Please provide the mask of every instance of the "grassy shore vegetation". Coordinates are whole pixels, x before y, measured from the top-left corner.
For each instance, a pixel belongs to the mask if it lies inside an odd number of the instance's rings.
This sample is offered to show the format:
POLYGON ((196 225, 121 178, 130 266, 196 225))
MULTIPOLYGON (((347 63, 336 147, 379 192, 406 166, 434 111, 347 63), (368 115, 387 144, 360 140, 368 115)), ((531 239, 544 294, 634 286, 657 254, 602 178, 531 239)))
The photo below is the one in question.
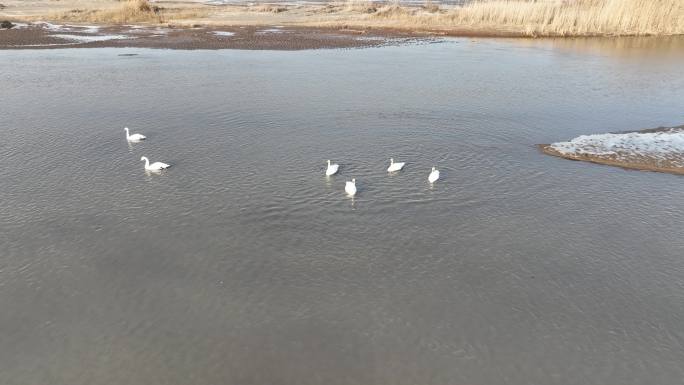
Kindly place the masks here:
POLYGON ((98 9, 74 9, 52 15, 51 19, 83 22, 102 23, 124 24, 129 23, 151 23, 156 24, 163 23, 168 19, 200 18, 207 16, 208 12, 198 9, 179 9, 171 8, 169 9, 157 6, 147 0, 119 0, 119 5, 110 8, 98 9))
MULTIPOLYGON (((428 3, 420 8, 403 7, 396 2, 379 7, 367 17, 391 20, 396 27, 410 28, 431 27, 441 29, 469 27, 481 31, 504 32, 532 36, 577 36, 600 35, 665 35, 684 34, 684 0, 479 0, 457 7, 443 9, 433 3, 428 3)), ((369 4, 363 5, 357 3, 353 7, 363 11, 371 8, 369 4)))
POLYGON ((442 6, 431 0, 426 0, 422 6, 407 6, 394 1, 380 3, 367 0, 350 0, 319 5, 274 5, 270 3, 243 5, 209 6, 198 3, 168 1, 154 2, 147 0, 120 0, 105 7, 94 9, 74 9, 54 15, 51 19, 101 23, 184 23, 205 23, 213 25, 261 25, 320 26, 358 28, 389 28, 410 31, 442 32, 456 35, 466 34, 532 36, 580 36, 673 35, 684 34, 684 0, 475 0, 460 6, 442 6))

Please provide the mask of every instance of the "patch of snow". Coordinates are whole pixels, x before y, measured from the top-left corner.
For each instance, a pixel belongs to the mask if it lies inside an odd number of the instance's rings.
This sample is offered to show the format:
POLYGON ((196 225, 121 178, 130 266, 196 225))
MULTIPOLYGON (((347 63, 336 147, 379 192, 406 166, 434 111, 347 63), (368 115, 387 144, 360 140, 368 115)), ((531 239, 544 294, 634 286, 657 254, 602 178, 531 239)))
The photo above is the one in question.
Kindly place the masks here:
POLYGON ((256 34, 260 34, 277 33, 284 33, 284 31, 279 28, 275 27, 277 28, 273 28, 261 30, 257 31, 256 34))
POLYGON ((163 35, 167 34, 172 30, 160 27, 159 27, 152 29, 148 29, 144 27, 136 26, 132 26, 129 30, 125 31, 126 33, 137 34, 142 34, 151 33, 155 35, 163 35))
MULTIPOLYGON (((9 29, 23 29, 28 27, 28 24, 24 23, 14 22, 12 22, 13 26, 9 29)), ((7 30, 8 29, 1 28, 0 31, 5 30, 7 30)))
POLYGON ((68 25, 68 27, 75 28, 80 28, 82 29, 77 32, 94 34, 99 32, 100 28, 99 26, 82 26, 68 25))
POLYGON ((110 40, 131 39, 131 37, 124 35, 108 35, 86 36, 75 35, 61 34, 50 35, 61 39, 77 41, 82 43, 93 42, 106 41, 110 40))
POLYGON ((32 24, 38 26, 44 29, 51 31, 63 32, 66 31, 72 31, 72 28, 63 25, 51 24, 53 23, 39 21, 32 24))
POLYGON ((51 43, 49 44, 22 44, 14 45, 14 47, 37 47, 56 46, 70 46, 80 44, 78 43, 51 43))
POLYGON ((224 37, 234 36, 235 34, 234 32, 222 31, 213 31, 209 33, 211 33, 217 36, 226 36, 224 37))
POLYGON ((562 154, 569 155, 585 155, 601 157, 610 157, 618 159, 624 159, 644 157, 660 160, 670 160, 684 155, 684 129, 671 129, 654 132, 642 132, 607 134, 583 135, 566 142, 551 143, 550 148, 562 154))
MULTIPOLYGON (((379 41, 386 40, 386 38, 385 37, 377 36, 358 36, 357 35, 356 40, 363 41, 379 41)), ((340 35, 340 36, 345 38, 349 36, 347 35, 340 35)))
POLYGON ((50 22, 38 21, 31 24, 46 30, 56 32, 70 32, 89 33, 93 34, 98 33, 101 27, 100 26, 82 25, 71 25, 67 24, 63 25, 48 23, 50 22))

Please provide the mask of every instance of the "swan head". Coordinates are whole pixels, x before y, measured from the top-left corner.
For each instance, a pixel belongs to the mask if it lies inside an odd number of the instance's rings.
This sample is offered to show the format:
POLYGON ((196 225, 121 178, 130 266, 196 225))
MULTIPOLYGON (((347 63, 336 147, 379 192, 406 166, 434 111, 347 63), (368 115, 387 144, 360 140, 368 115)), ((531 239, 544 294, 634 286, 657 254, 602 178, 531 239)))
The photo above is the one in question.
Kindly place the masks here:
POLYGON ((143 161, 148 159, 144 156, 142 156, 140 160, 143 161))
POLYGON ((129 128, 128 127, 124 127, 124 129, 127 133, 129 130, 129 128))
POLYGON ((329 166, 330 166, 331 161, 329 160, 327 160, 328 167, 329 166))
POLYGON ((352 178, 352 183, 355 184, 355 178, 352 178))
POLYGON ((432 169, 433 173, 436 169, 436 167, 433 166, 432 169))
POLYGON ((393 164, 394 162, 393 158, 390 158, 390 163, 393 164))

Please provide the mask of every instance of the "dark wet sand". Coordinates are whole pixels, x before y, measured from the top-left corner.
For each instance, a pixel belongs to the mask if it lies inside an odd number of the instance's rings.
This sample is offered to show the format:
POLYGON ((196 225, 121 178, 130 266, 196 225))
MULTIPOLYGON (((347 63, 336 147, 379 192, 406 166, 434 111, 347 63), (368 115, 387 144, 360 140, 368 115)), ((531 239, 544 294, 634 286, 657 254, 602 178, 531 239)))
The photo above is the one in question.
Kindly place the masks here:
POLYGON ((252 26, 216 28, 201 27, 195 28, 182 28, 164 27, 160 34, 158 27, 146 27, 132 31, 131 26, 116 26, 102 27, 96 34, 70 31, 69 32, 53 31, 36 26, 30 26, 25 28, 4 30, 0 30, 0 49, 43 49, 76 48, 127 47, 177 49, 189 50, 198 49, 288 50, 300 50, 311 49, 368 47, 391 44, 398 44, 420 40, 430 40, 435 38, 392 30, 363 31, 334 28, 292 27, 258 27, 252 26), (82 36, 126 35, 127 39, 116 39, 100 41, 78 42, 55 37, 55 34, 82 36), (213 32, 232 32, 233 36, 219 36, 213 32))
POLYGON ((641 162, 631 161, 628 162, 585 155, 573 155, 560 153, 552 149, 549 144, 539 144, 538 146, 544 154, 560 157, 566 159, 578 161, 584 161, 593 163, 618 167, 625 169, 668 173, 675 174, 684 175, 684 168, 670 165, 669 163, 665 164, 656 164, 656 162, 651 163, 646 161, 641 162))

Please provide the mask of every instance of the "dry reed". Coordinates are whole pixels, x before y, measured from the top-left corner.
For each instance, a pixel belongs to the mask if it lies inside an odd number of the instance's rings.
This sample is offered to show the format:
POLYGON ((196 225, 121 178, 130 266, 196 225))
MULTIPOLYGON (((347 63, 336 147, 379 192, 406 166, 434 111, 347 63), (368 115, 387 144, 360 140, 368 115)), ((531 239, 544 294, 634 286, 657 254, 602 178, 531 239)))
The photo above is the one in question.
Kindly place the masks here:
POLYGON ((160 8, 150 4, 148 0, 124 0, 120 6, 108 9, 76 9, 53 15, 52 19, 100 23, 110 23, 119 24, 143 22, 152 23, 162 23, 163 21, 160 8))
POLYGON ((257 4, 259 5, 255 5, 248 7, 248 11, 252 12, 271 13, 278 13, 283 12, 288 10, 288 8, 283 6, 273 5, 275 4, 257 4))
POLYGON ((446 12, 430 14, 392 4, 378 10, 373 17, 395 20, 397 25, 407 27, 413 25, 425 27, 433 26, 436 28, 471 27, 482 30, 504 30, 525 35, 554 36, 619 35, 663 35, 684 34, 684 0, 481 0, 453 8, 446 12))
MULTIPOLYGON (((395 1, 383 4, 375 3, 370 0, 345 0, 321 6, 306 8, 268 4, 259 4, 242 8, 243 15, 251 13, 256 15, 250 24, 287 22, 292 25, 306 25, 347 26, 363 28, 391 28, 418 31, 439 31, 457 33, 473 33, 495 35, 564 36, 619 35, 673 35, 684 34, 684 0, 476 0, 461 6, 437 6, 429 0, 422 6, 404 6, 395 1), (267 12, 278 16, 266 16, 267 12)), ((215 12, 230 15, 230 11, 220 8, 199 7, 171 9, 156 8, 146 0, 124 0, 118 7, 90 10, 72 10, 56 18, 83 22, 120 23, 142 22, 159 23, 174 20, 211 18, 215 24, 220 23, 221 16, 216 16, 215 12)))
POLYGON ((367 14, 377 12, 378 8, 372 1, 366 0, 347 0, 344 5, 343 10, 347 12, 357 12, 367 14))
POLYGON ((65 12, 50 15, 50 19, 55 20, 63 20, 83 22, 114 24, 141 23, 147 23, 158 24, 175 20, 194 19, 200 19, 208 16, 208 12, 203 9, 191 8, 161 8, 153 5, 147 0, 120 0, 121 4, 117 7, 101 9, 75 9, 65 12))

